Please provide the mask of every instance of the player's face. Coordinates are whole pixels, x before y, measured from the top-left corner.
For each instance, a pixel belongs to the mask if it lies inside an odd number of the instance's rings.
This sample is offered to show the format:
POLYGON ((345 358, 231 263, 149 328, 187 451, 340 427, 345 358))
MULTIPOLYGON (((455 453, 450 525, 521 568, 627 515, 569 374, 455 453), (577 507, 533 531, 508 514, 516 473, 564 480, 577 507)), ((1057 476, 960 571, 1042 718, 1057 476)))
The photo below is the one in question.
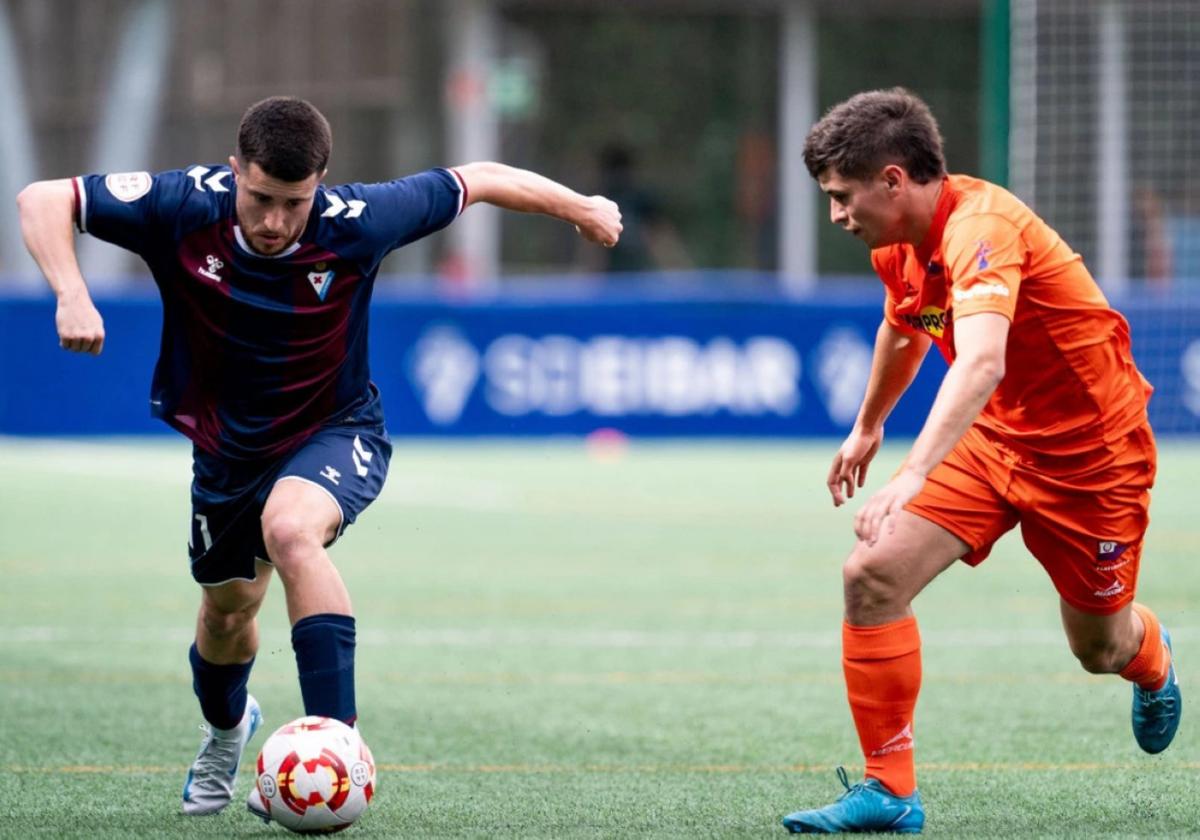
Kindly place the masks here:
POLYGON ((256 252, 268 256, 278 254, 299 239, 306 226, 315 196, 316 189, 324 173, 315 173, 304 180, 296 182, 283 181, 266 174, 257 163, 252 162, 242 169, 235 157, 230 160, 237 184, 236 207, 238 222, 245 240, 256 252))
POLYGON ((832 222, 863 241, 872 249, 904 241, 904 230, 901 204, 897 200, 899 193, 894 167, 889 166, 873 177, 863 180, 845 177, 828 168, 818 178, 819 187, 830 199, 830 218, 832 222))

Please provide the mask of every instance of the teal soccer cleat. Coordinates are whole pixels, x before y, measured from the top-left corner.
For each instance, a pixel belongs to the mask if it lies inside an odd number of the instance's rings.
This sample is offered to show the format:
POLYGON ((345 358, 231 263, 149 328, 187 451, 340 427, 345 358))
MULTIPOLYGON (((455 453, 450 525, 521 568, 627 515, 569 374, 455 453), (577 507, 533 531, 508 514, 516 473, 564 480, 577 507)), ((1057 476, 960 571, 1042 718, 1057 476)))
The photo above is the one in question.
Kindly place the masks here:
POLYGON ((839 767, 836 772, 846 791, 836 802, 823 808, 796 812, 783 818, 782 823, 791 833, 856 833, 867 832, 916 834, 922 832, 925 819, 924 809, 919 792, 915 791, 908 797, 899 797, 893 794, 876 779, 868 778, 850 787, 844 767, 839 767))
MULTIPOLYGON (((1182 710, 1182 697, 1172 656, 1166 682, 1162 688, 1152 691, 1144 689, 1135 684, 1133 690, 1132 725, 1136 741, 1143 750, 1152 754, 1160 753, 1170 745, 1178 728, 1182 710)), ((1163 642, 1171 653, 1171 640, 1166 628, 1161 628, 1163 642)))

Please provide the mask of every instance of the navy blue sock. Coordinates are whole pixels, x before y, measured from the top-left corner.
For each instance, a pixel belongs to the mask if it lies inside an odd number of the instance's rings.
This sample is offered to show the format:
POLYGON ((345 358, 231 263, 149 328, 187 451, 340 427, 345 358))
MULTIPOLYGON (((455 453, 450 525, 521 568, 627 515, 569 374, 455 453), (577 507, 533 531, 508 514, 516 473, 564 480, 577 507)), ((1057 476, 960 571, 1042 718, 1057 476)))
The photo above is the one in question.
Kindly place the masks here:
POLYGON ((193 689, 200 703, 203 716, 214 728, 231 729, 237 726, 244 714, 247 698, 246 686, 254 660, 243 664, 215 664, 202 659, 194 642, 189 651, 189 658, 193 674, 193 689))
POLYGON ((295 654, 304 708, 307 715, 317 715, 334 718, 353 726, 356 719, 355 690, 354 683, 355 619, 351 616, 326 613, 309 616, 296 622, 292 629, 292 644, 295 654))

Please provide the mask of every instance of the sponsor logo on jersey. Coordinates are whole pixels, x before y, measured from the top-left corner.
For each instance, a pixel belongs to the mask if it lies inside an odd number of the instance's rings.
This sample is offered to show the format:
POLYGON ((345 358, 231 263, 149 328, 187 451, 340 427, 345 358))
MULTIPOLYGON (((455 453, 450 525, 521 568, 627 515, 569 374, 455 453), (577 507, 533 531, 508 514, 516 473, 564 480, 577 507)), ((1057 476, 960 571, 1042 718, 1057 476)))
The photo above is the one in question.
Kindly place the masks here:
POLYGON ((992 249, 991 243, 987 240, 982 240, 977 242, 977 250, 975 254, 975 258, 977 262, 977 268, 981 271, 989 267, 988 257, 992 249))
POLYGON ((1095 564, 1097 570, 1110 571, 1121 567, 1129 563, 1129 558, 1122 557, 1128 546, 1115 541, 1099 540, 1095 564))
POLYGON ((1102 590, 1093 591, 1093 596, 1101 598, 1112 598, 1117 596, 1124 592, 1126 587, 1121 581, 1115 581, 1112 585, 1102 590))
POLYGON ((991 297, 1000 297, 1005 298, 1010 297, 1010 291, 1007 286, 997 283, 979 283, 964 289, 953 288, 952 293, 955 302, 962 302, 976 298, 991 297))
POLYGON ((110 193, 119 200, 126 203, 135 201, 148 193, 152 184, 152 177, 148 172, 144 171, 113 173, 106 176, 105 184, 110 193))
POLYGON ((325 298, 336 273, 332 270, 309 272, 307 276, 310 284, 322 302, 325 298))
POLYGON ((222 278, 217 272, 224 267, 224 262, 215 256, 210 254, 206 256, 207 267, 199 267, 197 270, 199 274, 216 282, 221 282, 222 278))
POLYGON ((951 314, 942 308, 934 306, 927 306, 922 308, 918 314, 905 314, 901 316, 909 326, 916 330, 923 331, 936 338, 941 338, 951 319, 951 314))

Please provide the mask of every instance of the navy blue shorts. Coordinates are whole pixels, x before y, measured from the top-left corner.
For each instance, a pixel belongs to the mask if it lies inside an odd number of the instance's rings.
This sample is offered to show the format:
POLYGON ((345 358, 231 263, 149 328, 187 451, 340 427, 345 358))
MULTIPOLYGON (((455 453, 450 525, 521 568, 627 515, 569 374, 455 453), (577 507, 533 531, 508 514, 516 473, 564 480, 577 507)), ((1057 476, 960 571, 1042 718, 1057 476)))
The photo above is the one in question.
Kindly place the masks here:
POLYGON ((189 549, 192 576, 200 585, 211 586, 237 579, 252 580, 256 577, 255 560, 270 562, 263 538, 261 515, 274 484, 285 477, 308 482, 327 493, 341 512, 341 521, 334 542, 383 489, 392 450, 390 440, 382 423, 373 421, 360 423, 348 422, 323 426, 294 451, 279 458, 261 462, 230 461, 194 448, 193 458, 192 515, 189 549))

